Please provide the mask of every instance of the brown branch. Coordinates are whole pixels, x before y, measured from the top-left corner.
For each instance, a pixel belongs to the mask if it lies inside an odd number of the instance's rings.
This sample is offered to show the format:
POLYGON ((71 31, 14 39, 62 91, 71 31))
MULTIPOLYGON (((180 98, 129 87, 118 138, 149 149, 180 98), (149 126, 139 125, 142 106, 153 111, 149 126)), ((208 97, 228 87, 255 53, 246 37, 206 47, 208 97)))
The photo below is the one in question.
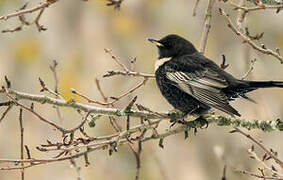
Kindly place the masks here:
POLYGON ((272 180, 283 180, 283 178, 276 177, 272 177, 266 176, 255 174, 251 172, 244 170, 236 170, 235 168, 235 172, 236 172, 247 175, 261 179, 272 180))
POLYGON ((117 75, 128 76, 140 77, 149 78, 155 78, 155 75, 154 74, 144 73, 132 71, 127 71, 129 72, 124 71, 120 71, 114 70, 116 71, 111 70, 113 71, 108 71, 107 74, 103 75, 103 77, 109 77, 117 75))
MULTIPOLYGON (((49 67, 53 74, 55 83, 54 90, 55 93, 59 95, 59 97, 57 96, 59 98, 63 99, 62 95, 61 97, 58 90, 59 80, 57 73, 56 67, 57 69, 58 64, 56 60, 53 60, 53 64, 49 66, 49 67)), ((63 118, 60 111, 59 107, 56 107, 56 112, 61 123, 62 123, 63 119, 63 118)))
POLYGON ((271 167, 270 167, 264 162, 264 158, 263 160, 258 157, 254 150, 254 148, 250 148, 248 151, 249 155, 250 153, 250 158, 251 156, 253 160, 254 159, 263 165, 264 169, 268 170, 269 171, 274 175, 283 177, 283 174, 280 173, 275 170, 271 167))
POLYGON ((242 38, 245 43, 247 43, 254 48, 254 49, 259 51, 264 54, 269 55, 270 55, 276 58, 282 63, 283 63, 283 59, 281 55, 276 52, 273 51, 264 47, 261 47, 259 46, 248 37, 238 30, 233 24, 229 16, 225 13, 223 9, 220 8, 219 10, 221 15, 223 15, 227 21, 228 25, 228 26, 234 33, 242 38))
POLYGON ((107 99, 102 90, 100 85, 100 81, 96 78, 95 80, 96 86, 100 94, 103 99, 104 102, 107 102, 107 99))
POLYGON ((57 92, 53 91, 49 88, 48 88, 43 80, 39 77, 39 81, 42 88, 40 91, 41 92, 42 92, 46 91, 51 94, 58 98, 63 99, 63 97, 59 94, 57 92))
MULTIPOLYGON (((20 156, 21 160, 25 159, 24 158, 24 135, 23 120, 23 110, 24 109, 20 108, 19 120, 20 128, 20 156)), ((21 179, 24 180, 24 169, 22 169, 21 172, 21 179)), ((24 166, 24 163, 22 162, 21 165, 22 166, 24 166)))
POLYGON ((152 74, 151 74, 136 72, 137 71, 132 71, 123 64, 118 57, 114 55, 110 49, 104 49, 105 51, 105 53, 109 54, 114 61, 124 70, 122 71, 108 71, 107 74, 103 75, 103 77, 108 77, 116 75, 135 76, 136 77, 153 78, 156 76, 152 74))
POLYGON ((2 16, 0 16, 0 21, 2 20, 6 20, 5 21, 11 18, 20 16, 26 14, 32 13, 48 7, 52 4, 58 1, 59 0, 56 0, 52 2, 50 0, 42 3, 41 3, 37 6, 29 9, 25 9, 18 11, 17 12, 2 16))
MULTIPOLYGON (((140 83, 126 92, 121 95, 117 97, 109 97, 115 100, 111 101, 112 102, 102 102, 93 100, 88 97, 89 96, 84 95, 73 89, 71 89, 71 91, 72 93, 77 95, 83 98, 89 102, 90 103, 98 104, 101 105, 105 106, 110 105, 112 105, 120 100, 125 97, 132 93, 141 87, 147 82, 148 78, 144 78, 144 80, 140 83)), ((103 97, 105 101, 105 97, 103 95, 103 97)), ((101 89, 99 85, 100 90, 101 92, 101 89)), ((107 101, 107 98, 106 99, 107 101)))
POLYGON ((65 130, 64 128, 60 127, 54 123, 44 118, 39 114, 35 112, 32 108, 27 107, 20 103, 13 97, 10 95, 7 89, 5 89, 5 93, 6 97, 7 97, 15 103, 15 105, 17 105, 30 112, 40 119, 42 121, 54 127, 62 132, 66 131, 65 130))
POLYGON ((212 10, 213 6, 215 2, 215 0, 209 0, 208 2, 208 6, 206 10, 205 19, 205 20, 204 24, 201 38, 199 51, 202 53, 206 52, 205 51, 206 45, 207 44, 208 36, 211 26, 212 10))
POLYGON ((59 79, 58 77, 56 67, 57 69, 58 64, 56 60, 53 60, 53 64, 49 66, 50 69, 53 73, 54 78, 55 82, 55 85, 54 89, 55 93, 58 93, 58 89, 59 79))
POLYGON ((0 123, 1 123, 3 119, 4 119, 10 110, 12 109, 13 105, 14 104, 12 104, 8 105, 8 106, 4 112, 3 113, 1 117, 0 118, 0 123))
MULTIPOLYGON (((81 110, 86 112, 90 112, 99 114, 119 116, 125 116, 129 115, 135 117, 139 117, 143 116, 143 117, 155 119, 160 117, 147 112, 141 111, 136 111, 132 110, 131 112, 125 112, 124 110, 120 110, 115 108, 105 108, 87 105, 85 104, 75 102, 71 102, 69 103, 64 100, 52 98, 47 96, 30 94, 19 92, 11 89, 7 89, 7 92, 10 97, 15 96, 18 100, 23 99, 41 103, 46 103, 58 106, 64 107, 68 107, 81 110)), ((0 90, 0 94, 6 92, 2 90, 0 90)), ((165 117, 168 114, 164 113, 165 117)))
POLYGON ((283 5, 271 5, 257 6, 251 7, 241 6, 236 4, 232 2, 229 2, 229 4, 233 6, 233 8, 234 6, 236 10, 239 9, 240 9, 246 12, 247 13, 252 11, 263 10, 268 10, 266 9, 273 10, 277 10, 277 12, 279 8, 279 10, 283 9, 283 5))
POLYGON ((252 61, 251 59, 250 68, 248 70, 241 79, 243 80, 247 78, 253 70, 256 62, 257 60, 258 59, 253 59, 252 61))
MULTIPOLYGON (((240 9, 238 9, 237 19, 236 20, 238 28, 243 32, 243 28, 242 24, 245 19, 246 15, 246 12, 240 9)), ((246 2, 246 0, 240 0, 239 2, 239 6, 241 6, 245 4, 246 2)))
POLYGON ((44 31, 48 30, 46 29, 48 28, 46 28, 42 25, 39 24, 39 21, 45 9, 46 8, 42 8, 34 21, 35 24, 39 32, 44 31))
POLYGON ((193 10, 193 15, 191 16, 196 16, 196 13, 200 0, 196 0, 193 10))
POLYGON ((244 132, 238 128, 235 128, 235 132, 238 132, 246 137, 256 144, 275 161, 282 169, 283 167, 283 162, 270 151, 261 143, 248 134, 244 132))

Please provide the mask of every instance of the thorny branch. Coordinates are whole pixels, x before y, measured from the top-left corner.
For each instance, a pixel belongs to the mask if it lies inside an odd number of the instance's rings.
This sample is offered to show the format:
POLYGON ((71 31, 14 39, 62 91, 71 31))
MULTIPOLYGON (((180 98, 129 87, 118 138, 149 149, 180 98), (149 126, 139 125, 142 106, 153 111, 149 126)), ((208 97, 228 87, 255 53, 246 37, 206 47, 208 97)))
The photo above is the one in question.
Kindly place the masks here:
POLYGON ((273 56, 278 59, 281 63, 283 63, 283 59, 281 55, 279 53, 275 52, 270 49, 267 49, 263 44, 261 47, 257 45, 254 41, 252 41, 250 37, 247 36, 238 30, 233 24, 230 18, 225 12, 224 10, 220 8, 219 10, 221 15, 223 15, 227 21, 228 25, 228 26, 235 34, 239 36, 243 39, 244 43, 248 43, 250 45, 255 49, 259 51, 264 54, 273 56))
POLYGON ((274 159, 274 160, 283 170, 283 162, 272 152, 267 149, 263 144, 256 140, 251 136, 238 128, 235 128, 235 132, 237 132, 243 135, 252 141, 258 146, 273 159, 274 159))
POLYGON ((268 9, 273 10, 277 10, 276 13, 277 13, 281 12, 279 11, 283 9, 283 4, 279 5, 258 5, 253 7, 239 6, 239 5, 232 2, 230 2, 228 3, 234 7, 236 8, 234 9, 240 9, 244 11, 246 13, 253 11, 262 10, 266 10, 268 9))

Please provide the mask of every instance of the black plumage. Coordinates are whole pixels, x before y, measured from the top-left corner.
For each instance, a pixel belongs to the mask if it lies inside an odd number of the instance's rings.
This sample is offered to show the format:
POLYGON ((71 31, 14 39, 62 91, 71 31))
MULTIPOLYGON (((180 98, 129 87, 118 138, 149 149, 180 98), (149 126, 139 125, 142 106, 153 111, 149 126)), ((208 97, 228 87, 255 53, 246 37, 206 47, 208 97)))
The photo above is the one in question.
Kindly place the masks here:
POLYGON ((224 71, 215 63, 198 52, 192 43, 177 35, 168 35, 160 40, 148 39, 150 42, 154 43, 158 47, 159 55, 157 62, 158 63, 162 62, 155 72, 157 84, 162 94, 172 106, 186 114, 193 114, 200 115, 207 112, 210 108, 215 108, 231 115, 241 116, 228 102, 236 98, 241 97, 250 100, 252 100, 245 95, 248 92, 261 88, 278 87, 283 87, 283 82, 275 81, 249 81, 236 79, 230 74, 224 71))

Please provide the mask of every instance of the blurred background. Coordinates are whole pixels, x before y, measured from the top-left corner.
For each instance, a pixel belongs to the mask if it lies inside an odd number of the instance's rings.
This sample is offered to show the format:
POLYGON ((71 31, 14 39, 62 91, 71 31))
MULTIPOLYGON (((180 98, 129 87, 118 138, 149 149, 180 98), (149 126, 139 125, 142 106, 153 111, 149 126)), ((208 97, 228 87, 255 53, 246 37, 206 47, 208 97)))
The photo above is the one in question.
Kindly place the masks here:
MULTIPOLYGON (((179 0, 180 1, 162 0, 124 1, 120 11, 116 11, 111 7, 107 7, 105 0, 98 0, 85 2, 78 1, 60 1, 46 9, 40 21, 48 30, 39 33, 35 26, 25 26, 21 32, 0 34, 0 84, 4 86, 4 76, 8 75, 14 89, 24 92, 39 94, 40 86, 37 78, 41 77, 49 88, 54 88, 53 75, 49 68, 53 60, 58 61, 59 91, 65 99, 73 98, 78 101, 85 102, 69 92, 72 87, 96 100, 102 100, 95 85, 95 78, 100 79, 101 87, 107 96, 118 96, 143 80, 130 77, 117 76, 109 78, 101 78, 107 71, 121 69, 114 62, 109 55, 104 52, 104 48, 109 48, 119 57, 123 63, 129 66, 132 59, 136 57, 135 70, 148 73, 154 73, 154 63, 157 57, 157 48, 147 41, 149 37, 158 39, 168 34, 175 33, 181 35, 194 43, 198 49, 202 31, 207 1, 200 1, 196 16, 192 16, 195 1, 179 0)), ((184 180, 188 179, 201 180, 221 179, 224 163, 229 166, 256 172, 258 165, 255 161, 249 160, 247 150, 251 145, 249 141, 240 135, 227 133, 233 128, 211 125, 208 129, 200 130, 196 136, 191 133, 188 140, 184 140, 183 134, 168 137, 164 141, 164 149, 159 148, 158 141, 147 142, 143 144, 141 171, 140 179, 173 179, 184 180)), ((233 33, 227 26, 225 19, 218 12, 218 8, 222 6, 234 21, 237 14, 230 5, 216 1, 212 15, 212 24, 205 55, 219 64, 222 62, 222 54, 226 55, 227 63, 231 65, 226 70, 240 79, 249 68, 249 63, 253 58, 257 59, 254 70, 248 78, 255 80, 283 80, 283 65, 273 57, 264 55, 252 49, 233 33)), ((89 155, 91 165, 85 168, 83 158, 75 160, 82 167, 81 174, 82 179, 115 179, 119 180, 134 179, 136 167, 135 158, 127 146, 122 146, 117 153, 109 156, 107 151, 97 151, 89 155)), ((271 120, 283 117, 283 89, 262 89, 248 94, 258 102, 254 104, 240 99, 231 103, 246 119, 271 120)), ((277 47, 283 50, 282 15, 269 10, 250 13, 246 22, 251 34, 265 32, 262 41, 267 47, 273 49, 277 47)), ((24 124, 25 132, 24 143, 30 147, 32 157, 42 158, 53 157, 54 154, 41 153, 34 148, 40 144, 44 144, 48 140, 57 141, 61 139, 60 134, 54 133, 53 129, 39 121, 30 113, 24 111, 24 124)), ((20 155, 20 135, 18 119, 19 110, 15 106, 0 125, 0 158, 18 159, 20 155)), ((156 111, 168 111, 172 108, 161 95, 154 80, 149 80, 148 83, 130 96, 117 103, 116 107, 124 108, 134 95, 138 96, 137 102, 156 111)), ((44 180, 53 179, 77 179, 76 170, 66 161, 33 167, 25 171, 26 179, 40 179, 44 180)), ((50 106, 36 104, 35 109, 45 117, 66 127, 72 127, 82 120, 77 113, 70 109, 62 108, 63 120, 59 120, 55 110, 50 106)), ((254 130, 249 132, 263 141, 265 145, 278 151, 281 159, 283 152, 282 138, 280 132, 265 133, 254 130)), ((107 118, 100 118, 95 128, 87 128, 89 135, 106 135, 114 132, 107 118)), ((13 12, 23 5, 23 0, 0 0, 0 16, 13 12)), ((0 179, 20 179, 20 171, 0 171, 0 179)), ((20 24, 17 18, 6 21, 0 21, 0 30, 14 28, 20 24)), ((253 179, 247 176, 240 175, 228 168, 227 179, 253 179)), ((40 1, 32 0, 28 7, 35 7, 40 1)), ((169 128, 169 123, 165 122, 161 124, 163 129, 169 128)), ((26 16, 27 20, 33 20, 36 14, 26 16)), ((7 100, 4 96, 0 96, 0 102, 7 100)), ((0 108, 1 115, 6 108, 0 108)), ((121 126, 125 119, 121 118, 121 126)))

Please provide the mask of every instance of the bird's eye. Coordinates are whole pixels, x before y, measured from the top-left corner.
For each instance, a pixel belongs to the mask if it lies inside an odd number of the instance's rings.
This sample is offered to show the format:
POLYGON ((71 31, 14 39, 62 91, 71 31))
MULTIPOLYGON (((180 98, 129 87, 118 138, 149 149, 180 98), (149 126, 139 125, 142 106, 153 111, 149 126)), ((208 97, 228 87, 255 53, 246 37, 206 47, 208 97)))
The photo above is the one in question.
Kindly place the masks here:
POLYGON ((170 43, 166 43, 166 47, 168 48, 172 48, 173 46, 173 44, 169 42, 170 43))

